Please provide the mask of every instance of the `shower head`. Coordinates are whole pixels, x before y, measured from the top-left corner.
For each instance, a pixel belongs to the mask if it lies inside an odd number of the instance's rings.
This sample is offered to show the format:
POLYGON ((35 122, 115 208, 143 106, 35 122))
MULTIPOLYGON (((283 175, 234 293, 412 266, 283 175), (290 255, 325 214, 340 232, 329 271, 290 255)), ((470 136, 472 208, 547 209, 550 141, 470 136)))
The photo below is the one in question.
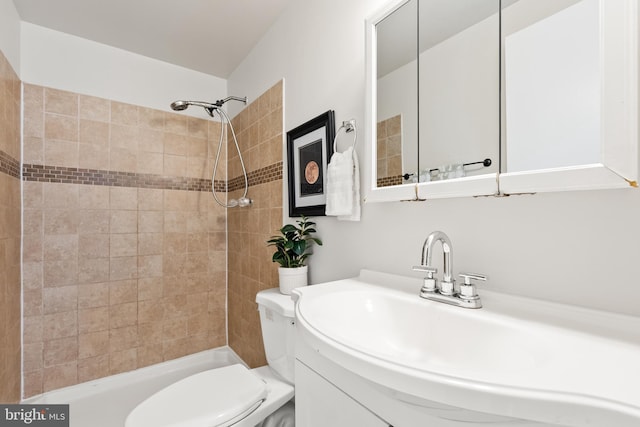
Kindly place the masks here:
POLYGON ((179 100, 179 101, 172 102, 170 106, 172 110, 176 111, 180 111, 184 110, 188 108, 189 104, 187 101, 183 101, 179 100))
POLYGON ((209 115, 212 115, 212 112, 220 107, 227 102, 231 100, 238 101, 242 102, 246 104, 248 98, 244 97, 229 96, 229 97, 222 99, 218 100, 214 103, 210 103, 201 101, 189 101, 181 100, 175 101, 170 104, 171 109, 175 111, 181 111, 186 110, 188 106, 193 105, 202 107, 206 110, 209 115))
POLYGON ((171 109, 175 111, 182 111, 187 109, 191 105, 199 106, 204 108, 208 111, 212 111, 218 108, 221 105, 209 103, 201 101, 189 101, 179 100, 170 104, 171 109))

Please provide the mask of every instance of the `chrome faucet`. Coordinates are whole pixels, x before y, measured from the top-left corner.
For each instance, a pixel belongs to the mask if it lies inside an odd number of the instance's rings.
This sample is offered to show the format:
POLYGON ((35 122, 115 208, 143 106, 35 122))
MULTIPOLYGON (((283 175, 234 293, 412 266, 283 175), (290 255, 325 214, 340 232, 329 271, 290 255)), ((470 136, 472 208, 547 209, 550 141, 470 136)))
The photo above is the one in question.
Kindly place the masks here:
MULTIPOLYGON (((441 242, 444 254, 443 271, 443 279, 440 288, 440 293, 444 295, 453 295, 455 279, 453 279, 453 264, 452 245, 448 236, 444 233, 440 231, 435 231, 428 236, 423 245, 422 254, 421 265, 426 266, 432 266, 432 256, 435 243, 441 242)), ((435 290, 436 283, 434 279, 433 286, 434 287, 428 286, 428 289, 435 290)))
POLYGON ((478 308, 482 307, 480 299, 476 292, 475 285, 471 283, 471 280, 478 280, 485 281, 488 277, 478 274, 461 273, 460 275, 464 280, 464 284, 459 285, 459 291, 456 291, 455 284, 455 279, 453 279, 453 262, 452 245, 448 236, 444 233, 440 231, 430 233, 424 243, 422 249, 421 266, 413 266, 413 270, 426 272, 427 276, 424 279, 424 283, 419 295, 423 298, 429 299, 466 308, 478 308), (443 278, 439 286, 437 279, 433 277, 437 270, 432 264, 432 257, 434 246, 437 242, 441 243, 444 255, 443 270, 443 278))

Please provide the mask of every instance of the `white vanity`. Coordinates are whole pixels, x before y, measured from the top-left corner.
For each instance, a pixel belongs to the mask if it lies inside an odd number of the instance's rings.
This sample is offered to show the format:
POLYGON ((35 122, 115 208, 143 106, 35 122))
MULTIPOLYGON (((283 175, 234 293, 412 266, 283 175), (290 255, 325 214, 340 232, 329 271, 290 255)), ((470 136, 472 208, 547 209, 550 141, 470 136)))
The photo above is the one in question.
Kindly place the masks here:
POLYGON ((472 310, 419 298, 423 280, 363 270, 358 277, 296 289, 296 425, 300 427, 349 426, 441 427, 479 425, 493 425, 505 427, 562 426, 592 427, 597 426, 636 427, 640 422, 640 319, 546 302, 480 291, 484 307, 472 310))

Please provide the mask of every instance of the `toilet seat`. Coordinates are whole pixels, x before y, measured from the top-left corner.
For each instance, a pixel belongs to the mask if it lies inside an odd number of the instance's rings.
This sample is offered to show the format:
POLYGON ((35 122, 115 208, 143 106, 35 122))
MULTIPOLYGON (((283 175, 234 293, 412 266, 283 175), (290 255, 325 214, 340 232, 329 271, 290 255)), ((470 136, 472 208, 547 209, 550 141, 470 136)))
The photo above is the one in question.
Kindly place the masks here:
POLYGON ((126 419, 125 427, 221 427, 230 426, 253 412, 267 397, 267 385, 244 366, 238 364, 201 372, 179 381, 154 394, 135 408, 126 419))

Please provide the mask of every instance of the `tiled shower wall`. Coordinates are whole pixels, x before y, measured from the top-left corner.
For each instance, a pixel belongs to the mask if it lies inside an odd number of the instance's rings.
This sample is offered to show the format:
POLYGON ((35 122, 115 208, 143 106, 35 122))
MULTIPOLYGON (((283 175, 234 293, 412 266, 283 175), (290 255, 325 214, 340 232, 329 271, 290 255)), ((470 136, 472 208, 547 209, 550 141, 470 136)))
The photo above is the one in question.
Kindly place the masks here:
POLYGON ((21 372, 21 350, 20 327, 21 321, 20 306, 21 281, 20 260, 20 220, 21 216, 19 163, 20 159, 20 122, 21 86, 19 79, 4 55, 0 51, 0 402, 15 403, 20 400, 21 372))
MULTIPOLYGON (((129 370, 226 344, 226 211, 214 203, 209 191, 212 154, 219 140, 220 123, 77 94, 25 84, 24 129, 24 397, 129 370)), ((224 181, 215 184, 224 190, 224 181)))
MULTIPOLYGON (((248 195, 253 201, 252 207, 229 209, 228 217, 229 225, 228 233, 229 267, 228 291, 229 305, 229 345, 252 368, 266 364, 255 296, 258 291, 278 286, 277 264, 271 262, 272 248, 266 246, 266 240, 282 226, 282 157, 283 135, 283 82, 281 81, 259 97, 234 118, 233 122, 248 173, 250 186, 248 195)), ((230 140, 229 149, 229 176, 234 178, 229 181, 230 198, 242 196, 243 183, 239 160, 230 140)))

